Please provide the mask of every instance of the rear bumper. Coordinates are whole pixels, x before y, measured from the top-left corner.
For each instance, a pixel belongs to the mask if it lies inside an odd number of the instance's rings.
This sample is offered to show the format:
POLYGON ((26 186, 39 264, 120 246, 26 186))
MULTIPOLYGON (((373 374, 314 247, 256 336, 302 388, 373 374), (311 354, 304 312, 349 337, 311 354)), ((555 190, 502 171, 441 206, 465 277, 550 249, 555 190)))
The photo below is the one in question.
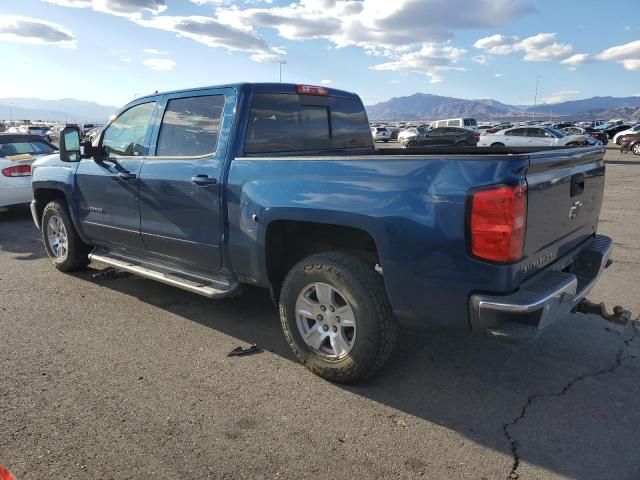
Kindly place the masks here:
POLYGON ((570 265, 560 270, 551 270, 543 272, 526 282, 514 293, 504 296, 477 294, 470 297, 470 309, 472 326, 475 331, 485 331, 493 336, 514 339, 529 339, 535 337, 540 330, 568 314, 593 288, 602 272, 608 265, 613 243, 612 239, 603 235, 596 235, 573 259, 570 265))

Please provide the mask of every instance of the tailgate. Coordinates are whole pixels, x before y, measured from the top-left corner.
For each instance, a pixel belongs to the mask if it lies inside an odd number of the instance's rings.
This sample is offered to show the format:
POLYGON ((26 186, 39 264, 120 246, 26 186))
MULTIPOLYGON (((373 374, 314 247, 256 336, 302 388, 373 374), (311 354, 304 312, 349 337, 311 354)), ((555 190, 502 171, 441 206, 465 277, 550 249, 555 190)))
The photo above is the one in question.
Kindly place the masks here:
POLYGON ((528 187, 528 209, 523 268, 527 276, 560 258, 596 232, 603 197, 605 173, 604 158, 604 149, 600 147, 564 149, 530 154, 530 165, 526 175, 528 187))

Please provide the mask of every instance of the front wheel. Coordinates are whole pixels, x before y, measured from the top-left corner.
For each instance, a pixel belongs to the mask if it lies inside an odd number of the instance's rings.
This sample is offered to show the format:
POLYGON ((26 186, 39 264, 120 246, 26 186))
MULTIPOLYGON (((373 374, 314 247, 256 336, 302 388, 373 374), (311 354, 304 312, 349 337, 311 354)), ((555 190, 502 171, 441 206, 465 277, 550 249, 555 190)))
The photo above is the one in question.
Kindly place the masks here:
POLYGON ((418 143, 414 141, 410 141, 406 144, 406 148, 414 148, 418 147, 418 143))
POLYGON ((632 152, 636 155, 640 155, 640 143, 636 143, 632 148, 632 152))
POLYGON ((623 142, 622 137, 617 137, 615 141, 617 145, 621 145, 623 142))
POLYGON ((505 147, 505 145, 503 143, 497 142, 492 144, 491 143, 491 147, 505 147))
POLYGON ((341 252, 327 252, 308 257, 294 266, 289 273, 283 285, 279 305, 282 326, 287 340, 294 353, 309 370, 327 380, 342 383, 354 382, 370 375, 383 365, 391 355, 397 336, 397 323, 388 300, 382 277, 374 269, 356 256, 341 252))
POLYGON ((77 270, 86 267, 89 262, 88 255, 90 250, 89 246, 82 242, 77 233, 70 218, 65 203, 58 201, 53 201, 45 206, 42 216, 42 222, 41 226, 44 245, 47 255, 58 270, 66 272, 77 270))

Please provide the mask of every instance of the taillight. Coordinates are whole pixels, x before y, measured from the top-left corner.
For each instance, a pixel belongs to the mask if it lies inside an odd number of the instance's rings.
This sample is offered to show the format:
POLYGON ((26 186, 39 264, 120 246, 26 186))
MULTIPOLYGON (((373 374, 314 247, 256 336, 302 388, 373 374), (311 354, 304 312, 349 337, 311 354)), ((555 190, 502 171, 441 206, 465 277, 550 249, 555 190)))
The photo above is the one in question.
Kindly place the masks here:
POLYGON ((469 228, 471 251, 474 256, 486 260, 503 263, 509 263, 519 261, 523 255, 526 225, 527 199, 527 188, 525 182, 515 186, 499 186, 478 191, 472 193, 470 215, 469 228))
POLYGON ((297 85, 296 90, 297 94, 302 95, 328 96, 329 92, 327 88, 317 86, 307 85, 297 85))
POLYGON ((20 177, 31 176, 31 165, 18 165, 3 169, 2 172, 3 176, 8 177, 20 177))

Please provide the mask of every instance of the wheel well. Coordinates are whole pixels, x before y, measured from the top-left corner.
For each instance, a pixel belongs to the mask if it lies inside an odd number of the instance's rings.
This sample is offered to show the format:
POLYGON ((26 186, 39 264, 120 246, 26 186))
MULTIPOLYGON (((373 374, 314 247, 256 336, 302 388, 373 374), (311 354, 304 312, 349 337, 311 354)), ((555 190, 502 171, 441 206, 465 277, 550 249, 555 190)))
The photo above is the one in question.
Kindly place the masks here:
POLYGON ((377 249, 374 241, 368 232, 355 228, 331 224, 297 221, 275 221, 269 225, 266 237, 266 244, 267 266, 270 284, 278 291, 288 271, 299 261, 308 256, 326 251, 340 250, 349 252, 363 259, 373 267, 380 263, 377 249))
POLYGON ((34 198, 36 201, 36 209, 38 214, 38 218, 41 219, 43 211, 46 205, 50 202, 54 200, 61 200, 66 201, 65 195, 62 191, 54 189, 43 188, 37 189, 34 193, 34 198))

